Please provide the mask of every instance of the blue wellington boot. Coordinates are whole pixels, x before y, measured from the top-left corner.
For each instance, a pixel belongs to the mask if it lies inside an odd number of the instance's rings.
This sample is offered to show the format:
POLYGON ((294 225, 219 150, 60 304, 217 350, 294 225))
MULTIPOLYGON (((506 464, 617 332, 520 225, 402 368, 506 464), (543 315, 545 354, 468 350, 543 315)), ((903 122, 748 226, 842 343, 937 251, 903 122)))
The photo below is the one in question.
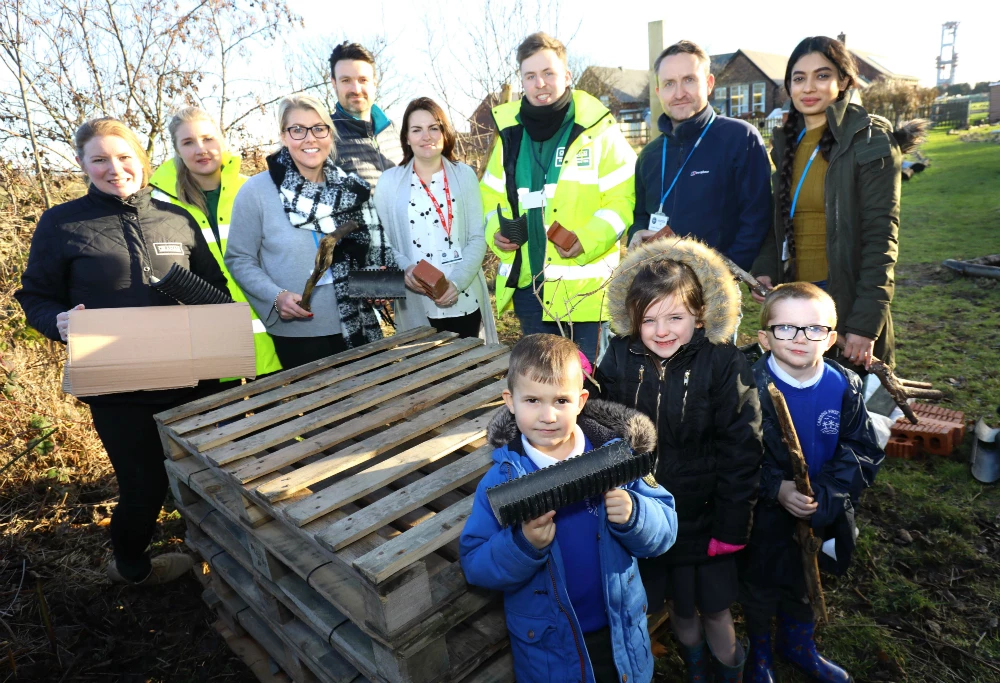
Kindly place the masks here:
POLYGON ((689 647, 678 641, 678 650, 686 666, 687 672, 686 683, 708 683, 712 680, 709 677, 709 648, 704 640, 695 645, 689 647))
POLYGON ((818 654, 814 640, 814 622, 799 622, 779 612, 777 624, 776 652, 799 668, 813 680, 822 683, 853 683, 853 678, 843 669, 818 654))
POLYGON ((770 633, 750 635, 749 651, 744 669, 744 683, 775 683, 772 645, 770 633))

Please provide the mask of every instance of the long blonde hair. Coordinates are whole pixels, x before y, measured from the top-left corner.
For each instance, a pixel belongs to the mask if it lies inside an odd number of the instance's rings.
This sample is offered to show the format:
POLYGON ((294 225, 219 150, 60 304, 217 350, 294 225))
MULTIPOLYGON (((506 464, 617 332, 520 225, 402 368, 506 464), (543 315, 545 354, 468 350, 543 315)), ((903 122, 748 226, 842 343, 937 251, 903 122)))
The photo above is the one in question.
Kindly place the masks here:
POLYGON ((215 129, 224 151, 225 144, 217 123, 208 113, 197 107, 184 107, 175 113, 168 124, 168 128, 175 154, 173 160, 176 170, 176 196, 180 201, 198 208, 207 216, 208 208, 203 192, 182 159, 178 147, 178 130, 185 123, 197 121, 205 121, 211 123, 215 129))
POLYGON ((143 175, 140 187, 145 188, 148 184, 152 171, 148 155, 136 135, 125 123, 110 117, 90 119, 79 127, 74 136, 74 145, 76 154, 82 165, 84 158, 84 146, 95 137, 114 136, 121 138, 130 146, 142 165, 143 175))
POLYGON ((329 113, 319 99, 312 95, 301 93, 296 93, 283 98, 279 104, 278 113, 279 133, 283 133, 286 126, 289 112, 293 110, 303 110, 315 112, 324 124, 330 128, 331 144, 331 149, 329 157, 331 161, 336 159, 338 135, 329 113))

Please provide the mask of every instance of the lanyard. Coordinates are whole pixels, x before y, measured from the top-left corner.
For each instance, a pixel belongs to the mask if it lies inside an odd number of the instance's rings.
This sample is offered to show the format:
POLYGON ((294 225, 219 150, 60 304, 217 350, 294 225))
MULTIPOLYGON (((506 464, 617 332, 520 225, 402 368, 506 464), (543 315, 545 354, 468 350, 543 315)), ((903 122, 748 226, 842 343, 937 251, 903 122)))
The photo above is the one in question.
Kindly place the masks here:
POLYGON ((686 165, 712 125, 716 117, 713 111, 711 119, 705 127, 683 163, 678 170, 668 189, 664 192, 666 155, 668 143, 668 139, 666 135, 663 136, 663 143, 661 159, 661 197, 658 212, 662 213, 664 204, 686 165))
POLYGON ((447 237, 450 246, 451 242, 451 235, 453 223, 453 209, 449 186, 446 172, 442 166, 444 193, 448 211, 447 223, 440 204, 426 183, 418 177, 420 181, 421 185, 428 196, 440 219, 443 228, 447 237))
MULTIPOLYGON (((789 219, 794 218, 797 201, 798 197, 807 174, 819 150, 819 143, 817 145, 811 154, 798 182, 797 186, 792 199, 789 219)), ((806 132, 804 128, 800 133, 797 139, 796 144, 800 143, 806 132)))
POLYGON ((556 144, 552 151, 547 165, 543 166, 538 151, 535 150, 534 141, 529 140, 529 147, 535 162, 541 169, 544 175, 543 184, 547 184, 549 171, 561 145, 563 134, 572 121, 566 121, 559 129, 555 136, 556 144))

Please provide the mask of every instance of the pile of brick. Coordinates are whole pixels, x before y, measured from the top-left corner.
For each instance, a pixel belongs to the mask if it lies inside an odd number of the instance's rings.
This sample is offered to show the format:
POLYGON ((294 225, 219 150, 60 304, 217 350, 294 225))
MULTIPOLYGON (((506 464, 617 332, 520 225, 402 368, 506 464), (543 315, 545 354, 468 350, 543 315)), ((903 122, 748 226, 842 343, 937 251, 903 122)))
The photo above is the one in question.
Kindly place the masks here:
POLYGON ((900 418, 891 428, 891 435, 885 449, 887 456, 909 459, 923 453, 945 456, 950 455, 963 441, 966 429, 963 412, 947 409, 936 405, 915 402, 910 405, 920 422, 915 426, 904 418, 900 418))

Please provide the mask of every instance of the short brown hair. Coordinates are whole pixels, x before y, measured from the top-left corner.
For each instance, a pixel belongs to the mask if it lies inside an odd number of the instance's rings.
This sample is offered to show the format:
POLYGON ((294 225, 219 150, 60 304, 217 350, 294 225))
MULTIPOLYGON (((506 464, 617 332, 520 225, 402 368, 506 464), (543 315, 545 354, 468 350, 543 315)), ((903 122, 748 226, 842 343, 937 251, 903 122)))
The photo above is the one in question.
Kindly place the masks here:
POLYGON ((654 62, 653 70, 654 74, 658 74, 659 68, 662 62, 665 58, 679 54, 689 54, 693 55, 706 66, 706 70, 710 70, 710 58, 703 48, 691 41, 685 40, 681 40, 663 50, 654 62))
POLYGON ((518 46, 516 54, 519 67, 527 59, 539 52, 546 49, 554 51, 564 64, 567 62, 567 52, 564 44, 560 41, 543 32, 537 32, 530 35, 518 46))
POLYGON ((79 127, 74 136, 74 146, 76 154, 82 164, 84 160, 84 148, 94 137, 113 136, 121 138, 132 148, 134 153, 141 163, 143 171, 141 187, 145 188, 149 183, 152 172, 149 158, 138 137, 125 123, 110 117, 90 119, 79 127))
POLYGON ((443 140, 443 148, 442 155, 450 161, 455 162, 454 149, 456 142, 457 136, 445 112, 433 99, 426 97, 419 97, 409 103, 403 115, 400 133, 400 139, 403 152, 402 164, 407 164, 413 157, 413 151, 408 142, 408 136, 409 118, 414 111, 422 110, 431 114, 442 128, 443 140))
POLYGON ((696 319, 698 323, 703 323, 705 310, 704 295, 701 284, 691 267, 682 262, 666 259, 658 259, 643 265, 632 280, 626 296, 630 325, 629 333, 634 339, 639 337, 645 313, 651 304, 668 296, 674 296, 675 300, 681 302, 696 319))
POLYGON ((336 63, 341 60, 356 61, 360 61, 368 63, 375 69, 376 64, 374 55, 367 49, 361 45, 355 42, 350 42, 345 40, 336 46, 330 55, 329 62, 331 78, 336 79, 335 69, 336 63))
POLYGON ((583 375, 578 346, 571 340, 554 334, 537 333, 525 336, 516 343, 510 355, 507 379, 508 390, 513 392, 517 379, 525 377, 532 381, 548 384, 556 384, 571 376, 578 376, 582 384, 583 375))
POLYGON ((828 293, 810 282, 792 282, 779 285, 772 290, 766 297, 761 309, 760 320, 760 329, 766 330, 772 318, 772 311, 777 304, 786 300, 795 299, 816 301, 825 304, 828 308, 832 317, 832 326, 837 327, 837 315, 835 303, 828 293))

